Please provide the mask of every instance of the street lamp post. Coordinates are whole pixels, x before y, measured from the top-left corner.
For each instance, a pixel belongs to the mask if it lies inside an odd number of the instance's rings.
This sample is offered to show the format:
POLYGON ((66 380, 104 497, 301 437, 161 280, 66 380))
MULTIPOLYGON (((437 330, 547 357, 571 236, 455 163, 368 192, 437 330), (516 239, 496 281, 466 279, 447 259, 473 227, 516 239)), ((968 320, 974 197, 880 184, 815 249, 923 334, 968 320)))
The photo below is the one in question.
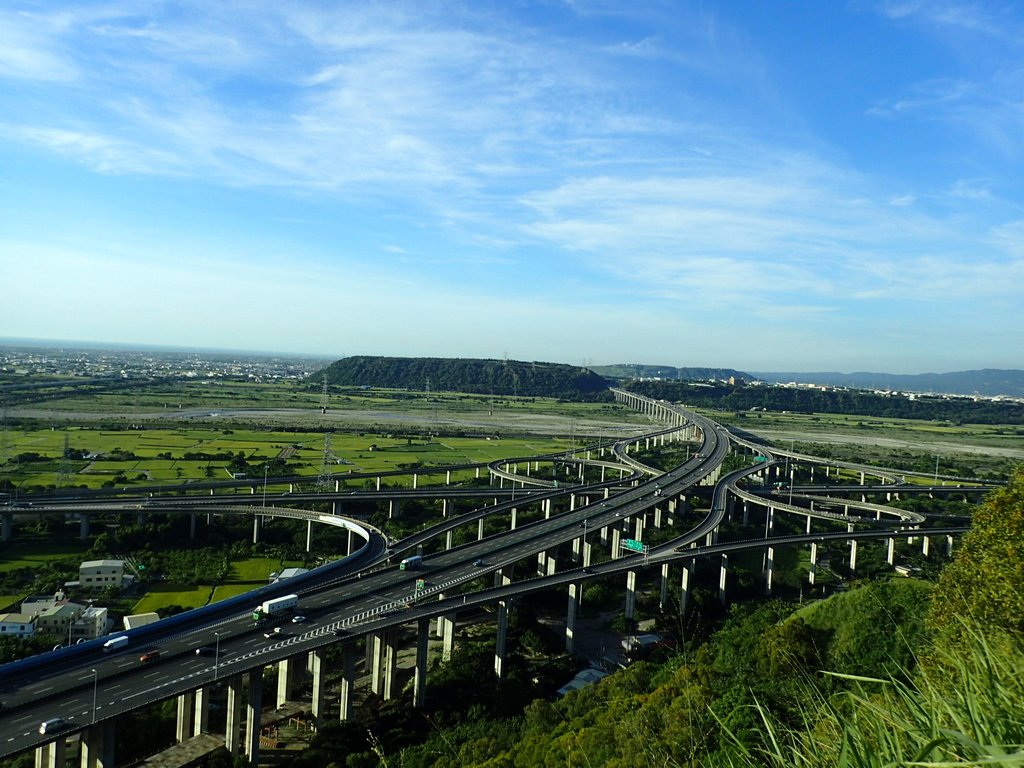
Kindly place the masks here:
POLYGON ((91 669, 94 679, 93 693, 92 712, 92 724, 96 723, 97 700, 98 686, 98 672, 95 668, 91 669))
POLYGON ((214 680, 218 679, 219 663, 219 648, 220 634, 219 632, 215 632, 216 643, 215 648, 215 657, 214 676, 214 680))
POLYGON ((266 505, 267 475, 268 475, 268 465, 265 464, 264 473, 264 478, 262 500, 262 506, 265 507, 266 505))

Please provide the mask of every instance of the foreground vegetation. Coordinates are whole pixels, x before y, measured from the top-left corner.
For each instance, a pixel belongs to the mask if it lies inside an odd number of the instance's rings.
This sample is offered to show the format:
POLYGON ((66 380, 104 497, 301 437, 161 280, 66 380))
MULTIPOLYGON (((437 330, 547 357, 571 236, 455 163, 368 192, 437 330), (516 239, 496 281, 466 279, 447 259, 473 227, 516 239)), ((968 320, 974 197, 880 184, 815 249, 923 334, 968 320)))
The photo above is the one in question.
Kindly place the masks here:
MULTIPOLYGON (((306 750, 290 759, 293 766, 389 766, 396 768, 438 766, 741 766, 1023 765, 1024 692, 1021 688, 1024 575, 1024 477, 1019 470, 1012 485, 992 497, 977 518, 975 528, 936 584, 906 579, 855 583, 850 590, 809 605, 753 599, 722 613, 711 589, 695 589, 687 615, 661 617, 679 628, 677 651, 668 657, 639 662, 590 688, 557 700, 551 694, 576 668, 528 605, 518 605, 512 616, 510 673, 503 682, 493 682, 493 636, 463 637, 451 661, 430 670, 427 710, 412 710, 405 701, 360 706, 356 722, 326 724, 306 750)), ((301 527, 274 523, 272 537, 255 548, 245 543, 251 533, 243 526, 223 525, 224 538, 189 552, 180 520, 138 527, 128 520, 95 537, 84 554, 95 556, 128 552, 169 586, 158 599, 164 613, 216 598, 211 590, 241 589, 272 564, 303 563, 301 527)), ((151 481, 163 461, 201 478, 238 469, 257 477, 277 459, 303 474, 314 475, 322 456, 323 432, 266 431, 221 424, 193 432, 178 424, 166 429, 68 429, 70 449, 93 450, 101 437, 119 452, 114 470, 129 484, 151 481), (185 451, 207 455, 186 460, 185 451)), ((423 433, 335 436, 334 453, 362 469, 386 458, 392 466, 450 462, 458 451, 511 455, 544 452, 543 446, 565 446, 566 440, 479 440, 465 445, 423 433)), ((17 485, 47 484, 72 457, 63 455, 64 433, 47 429, 10 430, 18 441, 8 457, 34 452, 45 459, 16 461, 17 485)), ((55 546, 50 522, 35 533, 49 548, 42 554, 5 547, 0 572, 12 579, 33 570, 57 583, 80 551, 55 546)), ((432 403, 407 392, 380 397, 394 404, 407 397, 427 415, 436 407, 487 409, 488 397, 438 396, 432 403)), ((793 562, 782 575, 783 553, 778 553, 779 585, 795 587, 805 566, 793 562)), ((619 589, 595 584, 583 598, 586 605, 619 598, 619 589)), ((414 526, 431 517, 433 510, 409 504, 397 525, 414 526)), ((1013 441, 1020 437, 994 425, 977 434, 982 440, 1013 441)), ((917 422, 905 429, 964 431, 964 425, 917 422)), ((755 432, 762 418, 791 419, 797 414, 744 415, 755 432)), ((871 417, 857 417, 853 430, 882 429, 871 417)), ((166 702, 159 720, 173 734, 173 712, 166 702)), ((829 419, 808 414, 798 416, 826 431, 829 419)), ((334 544, 327 538, 316 543, 328 553, 334 544)), ((155 725, 147 721, 137 731, 148 734, 155 725)), ((607 404, 585 404, 577 408, 612 408, 607 404)), ((378 397, 373 393, 352 393, 353 398, 378 397)), ((686 456, 662 457, 669 465, 686 456)), ((943 471, 961 472, 944 460, 943 471)))
POLYGON ((846 767, 984 765, 1024 765, 1024 638, 1021 634, 1020 596, 1024 589, 1024 469, 1020 469, 1009 487, 992 495, 957 557, 935 586, 909 579, 867 583, 804 608, 778 602, 734 606, 717 631, 686 643, 679 653, 661 662, 641 662, 559 700, 532 700, 519 715, 508 708, 517 681, 481 686, 487 670, 475 668, 470 654, 447 668, 447 682, 426 717, 408 710, 377 711, 361 722, 326 727, 291 765, 411 768, 477 766, 492 768, 595 766, 637 767, 758 766, 846 767))

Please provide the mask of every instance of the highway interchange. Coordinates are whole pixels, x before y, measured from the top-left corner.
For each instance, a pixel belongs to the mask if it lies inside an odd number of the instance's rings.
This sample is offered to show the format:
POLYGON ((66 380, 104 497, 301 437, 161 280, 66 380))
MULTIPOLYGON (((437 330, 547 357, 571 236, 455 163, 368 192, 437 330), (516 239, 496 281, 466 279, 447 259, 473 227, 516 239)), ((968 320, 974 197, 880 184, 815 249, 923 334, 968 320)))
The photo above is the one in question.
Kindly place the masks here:
MULTIPOLYGON (((417 490, 443 497, 495 495, 495 503, 465 511, 405 541, 393 542, 361 521, 275 505, 256 505, 250 495, 245 506, 226 505, 223 497, 190 497, 186 503, 159 500, 147 505, 104 499, 70 501, 60 507, 64 512, 134 508, 144 512, 204 512, 296 517, 346 526, 358 531, 363 545, 344 560, 316 570, 286 587, 299 593, 306 623, 286 625, 282 634, 269 637, 252 625, 251 607, 260 601, 254 596, 228 613, 194 611, 196 618, 163 631, 158 624, 132 641, 128 650, 105 655, 97 642, 53 654, 52 662, 21 672, 17 664, 0 667, 0 758, 30 749, 54 738, 37 731, 41 721, 61 716, 74 731, 121 714, 293 656, 422 619, 492 605, 501 600, 605 576, 766 546, 763 535, 741 541, 717 542, 717 533, 733 497, 765 505, 765 498, 736 485, 749 476, 766 476, 784 455, 735 436, 716 423, 677 406, 661 405, 677 416, 674 426, 692 428, 702 441, 690 461, 663 473, 626 461, 610 481, 552 488, 548 482, 510 472, 514 459, 492 465, 491 475, 510 488, 456 489, 438 485, 417 490), (716 480, 709 513, 678 538, 592 566, 585 561, 544 575, 512 573, 512 567, 608 526, 620 526, 693 489, 699 482, 714 482, 732 446, 760 454, 761 460, 716 480), (575 494, 574 508, 429 556, 425 571, 398 571, 396 561, 425 541, 485 516, 508 516, 512 508, 575 494), (162 654, 159 662, 140 666, 139 653, 156 648, 162 654), (415 589, 419 577, 429 581, 425 590, 415 589), (196 650, 212 648, 214 655, 197 655, 196 650), (509 498, 518 481, 518 498, 509 498)), ((924 522, 920 517, 875 505, 844 500, 853 514, 858 507, 865 509, 855 522, 871 524, 874 530, 840 531, 772 538, 773 546, 839 539, 892 537, 890 527, 913 528, 924 522), (882 507, 890 519, 873 519, 882 507)), ((837 512, 771 500, 780 510, 832 520, 848 520, 837 512)), ((963 532, 960 524, 930 531, 935 536, 963 532)), ((612 452, 621 458, 635 438, 619 441, 612 452)), ((898 488, 898 477, 870 469, 874 475, 898 488)), ((312 501, 307 496, 295 494, 288 504, 312 501)))

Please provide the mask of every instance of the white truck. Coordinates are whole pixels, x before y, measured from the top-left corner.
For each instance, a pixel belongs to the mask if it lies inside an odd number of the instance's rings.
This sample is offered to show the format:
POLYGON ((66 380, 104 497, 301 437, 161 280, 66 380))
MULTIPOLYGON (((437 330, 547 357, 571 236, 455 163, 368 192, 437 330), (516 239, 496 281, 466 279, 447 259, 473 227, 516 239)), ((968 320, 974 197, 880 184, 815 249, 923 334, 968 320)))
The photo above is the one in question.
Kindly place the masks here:
POLYGON ((129 637, 125 635, 122 635, 106 641, 103 645, 102 649, 105 654, 125 647, 129 642, 129 637))
POLYGON ((291 594, 264 601, 252 611, 253 625, 260 626, 279 618, 283 619, 292 613, 299 603, 299 598, 297 594, 291 594))

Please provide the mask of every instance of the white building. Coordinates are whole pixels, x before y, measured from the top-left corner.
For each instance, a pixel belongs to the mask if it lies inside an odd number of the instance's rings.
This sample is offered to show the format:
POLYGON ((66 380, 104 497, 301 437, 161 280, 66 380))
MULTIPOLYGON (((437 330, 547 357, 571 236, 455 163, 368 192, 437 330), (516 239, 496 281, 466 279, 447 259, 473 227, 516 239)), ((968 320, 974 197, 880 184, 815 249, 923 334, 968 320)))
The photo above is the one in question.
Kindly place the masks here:
POLYGON ((270 575, 270 583, 275 583, 279 581, 307 573, 309 569, 298 567, 290 567, 282 570, 278 573, 273 571, 270 575))
POLYGON ((41 634, 47 634, 66 639, 72 636, 71 628, 74 623, 85 611, 88 606, 67 601, 45 609, 38 613, 36 620, 36 631, 41 634))
POLYGON ((30 637, 34 635, 35 631, 35 616, 22 613, 2 613, 0 616, 0 638, 5 637, 30 637))
POLYGON ((581 671, 568 683, 560 688, 556 691, 557 695, 563 696, 573 691, 579 690, 595 683, 606 677, 608 673, 602 670, 595 668, 589 668, 581 671))
POLYGON ((90 606, 72 623, 70 641, 75 642, 81 639, 88 640, 103 636, 109 632, 111 623, 108 617, 108 609, 104 607, 94 607, 90 606))
POLYGON ((79 584, 84 589, 103 589, 111 587, 120 588, 124 581, 124 561, 118 560, 97 560, 81 562, 79 572, 79 584))
POLYGON ((156 622, 160 620, 158 613, 154 612, 136 614, 123 616, 124 629, 128 630, 156 622))

